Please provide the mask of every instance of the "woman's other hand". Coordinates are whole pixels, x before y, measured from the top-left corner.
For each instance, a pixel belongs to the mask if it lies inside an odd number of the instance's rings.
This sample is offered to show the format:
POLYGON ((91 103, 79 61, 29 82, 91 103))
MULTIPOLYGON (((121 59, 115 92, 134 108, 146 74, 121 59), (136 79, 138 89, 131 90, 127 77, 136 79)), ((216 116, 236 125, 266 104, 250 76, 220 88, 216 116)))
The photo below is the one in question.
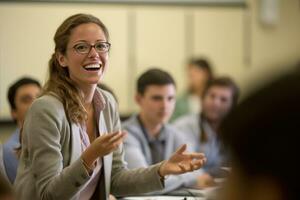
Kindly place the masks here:
POLYGON ((96 138, 87 148, 83 153, 82 155, 82 159, 84 163, 88 168, 92 169, 95 161, 98 158, 107 155, 116 150, 123 141, 127 133, 124 131, 119 131, 112 133, 104 134, 96 138))

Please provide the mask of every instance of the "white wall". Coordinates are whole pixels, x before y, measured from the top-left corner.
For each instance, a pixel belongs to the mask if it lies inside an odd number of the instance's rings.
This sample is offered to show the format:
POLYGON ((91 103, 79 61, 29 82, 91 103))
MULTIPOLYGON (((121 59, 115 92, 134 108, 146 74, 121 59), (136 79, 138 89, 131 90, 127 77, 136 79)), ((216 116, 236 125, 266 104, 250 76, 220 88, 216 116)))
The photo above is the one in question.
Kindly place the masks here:
POLYGON ((261 24, 259 18, 260 1, 248 0, 248 8, 236 7, 169 6, 155 6, 139 5, 60 3, 0 3, 0 118, 9 118, 9 109, 6 98, 6 91, 10 83, 22 75, 31 75, 42 82, 46 79, 47 64, 54 47, 52 39, 56 29, 66 17, 79 12, 90 13, 96 15, 108 26, 111 36, 112 50, 110 54, 110 66, 103 81, 113 88, 119 99, 121 112, 125 113, 132 112, 134 108, 133 97, 136 78, 146 69, 150 66, 157 66, 167 70, 175 77, 180 91, 185 87, 185 76, 184 65, 186 58, 195 55, 204 55, 209 57, 218 74, 227 74, 233 77, 245 92, 257 79, 261 81, 273 74, 281 73, 286 68, 276 67, 283 63, 291 63, 300 58, 300 15, 299 2, 295 0, 280 1, 279 14, 279 20, 275 26, 268 27, 261 24))

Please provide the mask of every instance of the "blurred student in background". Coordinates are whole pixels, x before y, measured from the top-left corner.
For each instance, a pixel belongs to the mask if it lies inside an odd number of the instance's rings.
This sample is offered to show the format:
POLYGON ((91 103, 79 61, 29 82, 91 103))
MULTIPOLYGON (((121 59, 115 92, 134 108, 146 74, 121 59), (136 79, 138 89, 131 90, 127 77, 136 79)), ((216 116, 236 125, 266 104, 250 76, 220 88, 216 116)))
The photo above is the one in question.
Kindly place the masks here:
MULTIPOLYGON (((129 133, 124 142, 125 152, 125 159, 127 162, 129 168, 147 167, 160 162, 166 159, 169 159, 174 151, 185 142, 181 136, 175 128, 167 122, 172 114, 175 105, 176 87, 175 82, 171 75, 165 71, 155 68, 151 68, 142 74, 138 79, 136 85, 136 93, 135 100, 139 107, 139 111, 121 125, 129 133)), ((189 187, 194 186, 197 182, 197 171, 195 172, 181 175, 171 176, 165 181, 165 189, 154 193, 162 193, 166 193, 179 188, 180 187, 189 187)))
POLYGON ((170 120, 173 121, 179 117, 186 114, 193 113, 197 113, 201 111, 201 104, 199 104, 203 95, 203 92, 205 88, 207 83, 213 78, 213 71, 209 61, 203 58, 193 58, 189 60, 189 61, 186 67, 187 75, 188 87, 186 91, 177 98, 174 112, 170 120))
POLYGON ((183 116, 175 121, 173 124, 183 135, 187 144, 195 151, 201 152, 205 152, 208 160, 203 169, 205 172, 199 180, 199 185, 202 187, 207 187, 215 185, 213 179, 220 176, 220 168, 224 163, 226 159, 218 138, 218 129, 225 116, 228 114, 237 103, 239 94, 239 90, 235 82, 230 77, 220 77, 210 81, 203 92, 203 97, 201 102, 202 106, 202 111, 196 114, 190 114, 183 116))
POLYGON ((40 83, 36 80, 28 77, 24 77, 19 79, 15 82, 9 87, 7 95, 11 111, 11 115, 17 125, 15 132, 11 136, 6 143, 3 144, 3 158, 4 170, 10 182, 13 184, 15 179, 18 165, 18 160, 16 152, 16 149, 20 147, 20 130, 23 124, 26 113, 28 109, 31 105, 33 101, 37 98, 41 91, 41 87, 40 83))
POLYGON ((299 142, 300 137, 299 133, 300 111, 300 71, 298 70, 268 84, 244 100, 224 121, 221 127, 221 139, 228 150, 233 161, 231 173, 224 189, 224 193, 220 194, 220 200, 300 200, 299 189, 299 171, 300 167, 299 160, 299 142))

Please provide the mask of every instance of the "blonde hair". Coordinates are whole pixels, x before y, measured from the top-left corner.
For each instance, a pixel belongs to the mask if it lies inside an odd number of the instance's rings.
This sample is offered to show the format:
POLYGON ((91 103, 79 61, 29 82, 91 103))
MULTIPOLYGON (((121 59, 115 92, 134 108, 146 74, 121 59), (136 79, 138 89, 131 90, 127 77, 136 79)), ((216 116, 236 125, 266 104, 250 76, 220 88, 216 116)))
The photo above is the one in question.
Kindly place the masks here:
POLYGON ((54 37, 55 47, 55 51, 49 61, 49 77, 42 91, 42 95, 47 94, 54 94, 63 103, 67 116, 70 121, 77 123, 82 123, 87 117, 87 113, 84 107, 83 102, 83 95, 77 87, 74 81, 69 78, 69 72, 67 67, 62 67, 59 63, 56 56, 59 53, 65 55, 70 36, 73 29, 82 24, 93 23, 97 24, 101 28, 105 35, 107 40, 109 40, 109 34, 107 29, 105 25, 96 17, 92 15, 86 14, 76 14, 66 19, 58 28, 56 32, 54 37))

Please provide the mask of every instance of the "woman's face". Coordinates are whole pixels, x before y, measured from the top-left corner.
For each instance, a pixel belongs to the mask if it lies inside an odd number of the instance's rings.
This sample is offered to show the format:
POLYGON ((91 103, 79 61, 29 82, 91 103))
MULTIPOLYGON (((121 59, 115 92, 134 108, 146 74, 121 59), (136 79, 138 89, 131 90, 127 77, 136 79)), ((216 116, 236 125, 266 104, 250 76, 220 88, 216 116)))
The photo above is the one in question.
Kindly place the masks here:
POLYGON ((79 52, 75 50, 74 46, 80 46, 83 44, 94 45, 100 42, 107 42, 107 39, 103 31, 97 24, 93 23, 88 23, 86 24, 82 24, 73 29, 70 36, 65 55, 59 54, 58 59, 59 62, 62 67, 67 67, 69 71, 70 78, 78 84, 78 86, 87 87, 85 86, 90 85, 97 84, 103 76, 105 70, 108 65, 108 52, 104 52, 100 53, 96 51, 96 50, 93 46, 88 53, 84 54, 79 52))

